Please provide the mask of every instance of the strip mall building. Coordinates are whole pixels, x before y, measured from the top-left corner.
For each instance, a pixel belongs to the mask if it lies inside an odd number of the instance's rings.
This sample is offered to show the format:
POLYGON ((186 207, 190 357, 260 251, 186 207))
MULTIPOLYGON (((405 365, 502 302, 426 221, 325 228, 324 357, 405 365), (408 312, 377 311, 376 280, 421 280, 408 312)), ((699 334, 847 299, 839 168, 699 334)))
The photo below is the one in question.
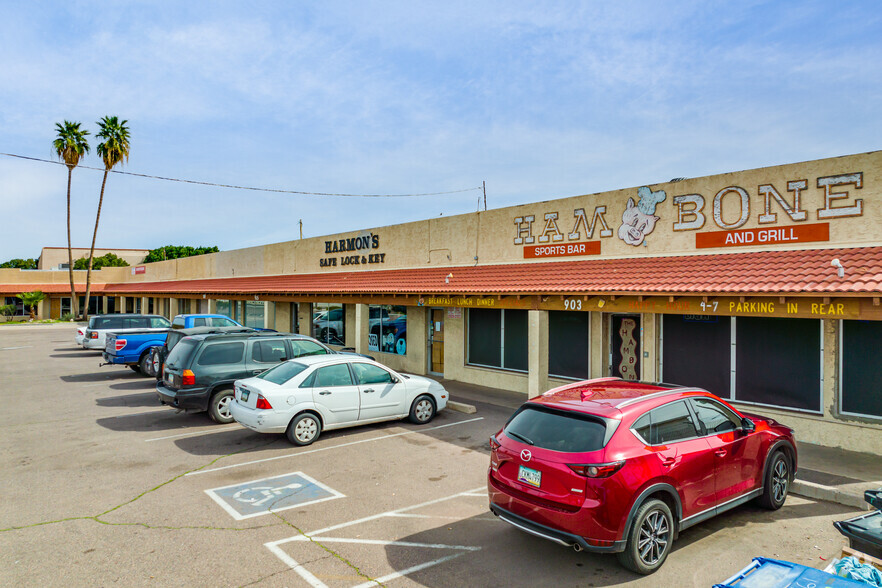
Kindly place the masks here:
MULTIPOLYGON (((573 380, 609 376, 701 386, 729 400, 737 407, 770 415, 794 427, 800 440, 861 451, 882 451, 882 151, 658 184, 238 250, 126 268, 103 268, 94 279, 100 310, 114 312, 224 312, 245 323, 307 333, 370 354, 395 369, 513 391, 528 397, 573 380)), ((56 317, 69 301, 68 272, 0 270, 0 296, 39 289, 51 295, 41 314, 56 317)))

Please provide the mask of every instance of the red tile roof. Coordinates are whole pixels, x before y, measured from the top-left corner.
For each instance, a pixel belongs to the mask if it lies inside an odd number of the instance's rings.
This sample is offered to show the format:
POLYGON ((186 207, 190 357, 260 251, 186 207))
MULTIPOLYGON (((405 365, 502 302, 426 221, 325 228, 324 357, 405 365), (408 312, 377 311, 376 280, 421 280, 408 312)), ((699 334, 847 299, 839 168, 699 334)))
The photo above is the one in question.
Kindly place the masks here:
MULTIPOLYGON (((271 294, 275 293, 346 294, 473 294, 490 293, 523 294, 557 293, 672 294, 699 293, 766 294, 839 294, 882 293, 882 247, 870 247, 658 257, 640 257, 553 262, 328 273, 105 284, 93 284, 92 292, 104 295, 151 294, 271 294), (837 257, 846 270, 842 279, 830 262, 837 257)), ((69 284, 37 284, 0 284, 0 294, 8 295, 37 289, 54 294, 69 293, 69 284)), ((84 286, 77 285, 78 292, 84 293, 84 286)))
POLYGON ((882 293, 882 247, 779 251, 665 257, 634 257, 622 259, 597 259, 574 261, 347 272, 153 282, 106 284, 103 294, 172 293, 188 294, 253 293, 376 294, 463 294, 496 293, 519 294, 548 293, 723 293, 747 294, 760 293, 812 293, 821 294, 882 293), (845 268, 845 277, 840 279, 830 261, 837 257, 845 268))
MULTIPOLYGON (((0 284, 0 295, 11 296, 19 293, 36 291, 38 290, 48 294, 70 294, 70 283, 29 283, 27 284, 0 284)), ((105 288, 105 284, 97 284, 93 283, 90 292, 95 293, 101 292, 105 288)), ((85 284, 75 284, 75 289, 78 294, 85 294, 85 284)))

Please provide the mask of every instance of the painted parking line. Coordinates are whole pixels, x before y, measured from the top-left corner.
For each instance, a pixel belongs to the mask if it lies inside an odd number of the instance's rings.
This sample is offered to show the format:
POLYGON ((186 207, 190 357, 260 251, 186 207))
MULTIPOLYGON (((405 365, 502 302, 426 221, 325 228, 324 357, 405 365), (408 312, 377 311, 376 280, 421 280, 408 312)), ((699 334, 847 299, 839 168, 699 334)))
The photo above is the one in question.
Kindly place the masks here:
POLYGON ((31 348, 34 346, 17 346, 13 347, 10 347, 0 348, 0 351, 13 350, 29 348, 31 348))
POLYGON ((198 475, 257 464, 272 461, 300 456, 359 444, 389 439, 402 436, 415 434, 427 431, 440 429, 478 421, 484 419, 484 416, 466 420, 438 426, 409 431, 340 444, 326 447, 298 452, 291 454, 256 460, 209 469, 201 470, 187 473, 186 476, 198 475))
POLYGON ((236 424, 220 427, 214 427, 210 429, 203 430, 160 437, 158 438, 153 438, 145 440, 145 442, 149 442, 196 435, 203 434, 210 434, 222 432, 232 429, 245 429, 237 423, 236 424))
POLYGON ((118 415, 112 418, 126 418, 142 416, 154 414, 162 412, 168 412, 168 408, 164 407, 159 407, 153 410, 137 413, 121 415, 118 415))
MULTIPOLYGON (((455 553, 409 567, 357 585, 353 588, 365 588, 378 585, 446 562, 467 553, 479 551, 481 546, 454 545, 433 543, 423 543, 374 539, 335 537, 324 536, 325 533, 383 518, 405 516, 411 511, 462 497, 480 497, 487 499, 484 486, 441 498, 331 526, 311 532, 263 544, 269 550, 314 588, 328 588, 328 586, 282 549, 281 545, 298 542, 318 541, 322 543, 340 543, 408 547, 441 550, 442 549, 453 550, 455 553)), ((449 518, 429 515, 421 515, 427 518, 449 518)))
POLYGON ((236 520, 242 520, 344 497, 345 495, 301 472, 290 473, 243 482, 217 488, 205 490, 206 494, 236 520))

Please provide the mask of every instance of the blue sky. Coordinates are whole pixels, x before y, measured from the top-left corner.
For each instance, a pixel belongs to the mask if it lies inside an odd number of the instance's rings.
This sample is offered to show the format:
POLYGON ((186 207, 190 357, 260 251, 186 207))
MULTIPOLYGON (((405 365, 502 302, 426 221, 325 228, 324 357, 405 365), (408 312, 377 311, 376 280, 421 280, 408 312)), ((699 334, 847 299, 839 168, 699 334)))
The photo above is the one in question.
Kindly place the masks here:
MULTIPOLYGON (((877 1, 843 2, 327 2, 7 2, 0 25, 0 152, 51 159, 55 123, 67 119, 81 122, 94 134, 98 118, 110 114, 129 120, 132 142, 126 171, 201 181, 299 191, 368 194, 426 193, 473 188, 486 181, 490 208, 718 173, 882 149, 882 11, 877 1)), ((97 243, 98 247, 151 248, 166 244, 213 245, 229 249, 296 239, 301 218, 305 238, 477 210, 480 191, 416 198, 368 199, 275 194, 190 185, 112 174, 108 180, 97 243)), ((42 246, 65 246, 65 167, 0 156, 0 259, 37 256, 42 246)), ((74 246, 90 244, 102 172, 77 168, 72 187, 74 246)), ((101 168, 92 137, 93 151, 84 164, 101 168)))

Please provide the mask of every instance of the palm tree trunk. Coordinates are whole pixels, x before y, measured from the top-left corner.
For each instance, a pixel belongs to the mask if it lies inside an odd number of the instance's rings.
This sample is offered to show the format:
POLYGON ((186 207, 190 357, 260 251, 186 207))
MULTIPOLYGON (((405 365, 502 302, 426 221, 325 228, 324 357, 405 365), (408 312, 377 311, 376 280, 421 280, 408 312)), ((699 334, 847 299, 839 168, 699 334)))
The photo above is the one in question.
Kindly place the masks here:
POLYGON ((85 306, 83 312, 84 320, 88 318, 90 298, 91 276, 94 252, 95 244, 100 217, 106 181, 108 174, 109 168, 105 168, 100 194, 95 226, 90 251, 88 264, 86 285, 85 300, 85 306))
POLYGON ((67 201, 67 235, 68 245, 69 267, 69 273, 71 292, 71 312, 75 318, 78 314, 78 300, 76 296, 73 273, 73 266, 71 242, 71 230, 70 226, 71 214, 71 186, 73 166, 68 166, 67 201))

